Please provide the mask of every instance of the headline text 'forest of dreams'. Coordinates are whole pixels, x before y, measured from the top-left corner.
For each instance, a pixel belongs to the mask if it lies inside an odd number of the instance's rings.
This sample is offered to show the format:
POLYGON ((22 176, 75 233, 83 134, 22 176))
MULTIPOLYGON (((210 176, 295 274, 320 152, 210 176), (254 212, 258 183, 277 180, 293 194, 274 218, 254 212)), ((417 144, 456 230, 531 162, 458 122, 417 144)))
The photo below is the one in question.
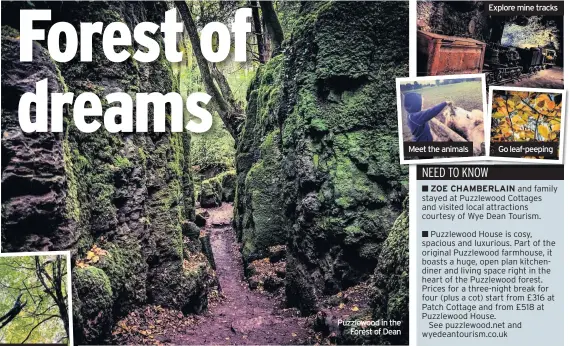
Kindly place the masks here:
MULTIPOLYGON (((201 133, 209 130, 212 125, 212 114, 198 103, 202 103, 206 107, 212 96, 202 92, 191 93, 186 100, 186 107, 189 113, 201 121, 197 122, 191 118, 184 127, 183 100, 181 95, 173 92, 165 94, 157 93, 136 93, 136 126, 133 130, 133 99, 128 93, 122 92, 111 93, 105 96, 106 102, 111 106, 103 114, 101 101, 95 93, 85 92, 75 97, 74 93, 51 93, 51 116, 48 120, 48 80, 44 79, 36 83, 36 93, 27 92, 20 98, 18 110, 20 126, 24 132, 63 132, 63 114, 66 103, 73 106, 73 119, 76 126, 81 132, 90 133, 100 129, 101 123, 94 119, 87 120, 86 117, 103 117, 103 125, 110 133, 125 132, 148 132, 148 106, 152 103, 154 112, 153 125, 153 132, 165 132, 166 122, 166 104, 170 103, 171 113, 171 131, 176 132, 188 131, 201 133), (35 104, 35 120, 31 116, 32 104, 35 104)), ((166 11, 164 22, 159 25, 151 22, 144 22, 137 24, 132 34, 126 23, 116 22, 112 23, 103 28, 103 22, 81 22, 79 36, 73 25, 67 22, 59 22, 52 25, 47 34, 47 48, 52 59, 57 62, 64 63, 76 58, 78 48, 80 62, 92 62, 93 35, 102 35, 102 48, 106 58, 113 62, 120 63, 132 58, 140 62, 149 63, 159 58, 161 48, 158 42, 148 35, 154 35, 159 29, 163 33, 165 58, 170 62, 181 62, 184 54, 177 49, 176 35, 183 32, 183 23, 176 20, 176 9, 166 11), (124 48, 132 46, 134 39, 144 50, 139 49, 134 52, 124 48), (65 42, 64 48, 60 46, 62 34, 65 42)), ((204 57, 211 63, 224 61, 231 51, 231 34, 227 26, 219 22, 210 22, 201 30, 200 47, 204 57), (218 40, 213 40, 216 33, 218 40)), ((47 21, 51 20, 51 10, 20 10, 20 61, 33 62, 33 53, 34 41, 42 41, 46 39, 46 30, 33 28, 34 22, 47 21)), ((251 8, 241 8, 236 11, 231 30, 234 34, 234 60, 240 62, 246 62, 246 34, 251 31, 251 25, 247 20, 251 15, 251 8)))

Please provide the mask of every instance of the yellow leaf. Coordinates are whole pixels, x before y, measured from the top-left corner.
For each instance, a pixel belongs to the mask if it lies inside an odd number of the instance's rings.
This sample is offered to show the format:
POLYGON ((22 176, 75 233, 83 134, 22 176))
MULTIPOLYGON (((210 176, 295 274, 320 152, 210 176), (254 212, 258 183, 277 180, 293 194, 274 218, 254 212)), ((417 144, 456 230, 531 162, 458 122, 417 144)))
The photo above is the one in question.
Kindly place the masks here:
POLYGON ((547 126, 542 124, 538 126, 538 131, 540 135, 544 138, 548 138, 550 132, 547 126))
POLYGON ((295 333, 291 333, 293 337, 296 337, 298 335, 295 333))
POLYGON ((558 124, 552 124, 551 127, 552 131, 553 131, 557 132, 560 131, 560 123, 556 123, 558 124))
POLYGON ((520 115, 516 115, 512 117, 511 120, 512 123, 517 125, 521 125, 525 124, 525 122, 520 115))
POLYGON ((344 303, 340 303, 339 305, 339 309, 343 309, 345 305, 344 303))
POLYGON ((359 309, 356 305, 352 307, 351 310, 357 312, 355 311, 359 311, 359 309))
POLYGON ((87 254, 86 258, 88 259, 86 260, 91 260, 95 255, 96 254, 92 251, 88 251, 87 254))

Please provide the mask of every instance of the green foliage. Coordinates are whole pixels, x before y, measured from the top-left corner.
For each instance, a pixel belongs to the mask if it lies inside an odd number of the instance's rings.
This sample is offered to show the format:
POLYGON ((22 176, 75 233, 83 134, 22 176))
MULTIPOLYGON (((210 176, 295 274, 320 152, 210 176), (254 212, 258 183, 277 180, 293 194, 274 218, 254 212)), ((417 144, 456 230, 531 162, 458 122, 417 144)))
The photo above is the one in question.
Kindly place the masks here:
MULTIPOLYGON (((36 271, 35 256, 19 256, 17 257, 0 257, 0 317, 5 315, 13 307, 17 297, 22 293, 21 302, 26 304, 13 320, 0 330, 0 343, 59 343, 68 343, 67 334, 58 308, 54 300, 46 291, 40 280, 36 271)), ((67 290, 66 258, 58 257, 63 261, 58 263, 55 256, 38 256, 39 262, 50 275, 58 268, 58 264, 62 264, 63 280, 61 295, 66 296, 67 290)))
MULTIPOLYGON (((230 134, 226 129, 221 118, 213 109, 211 104, 209 109, 213 116, 213 124, 209 131, 199 134, 193 134, 191 149, 192 164, 198 168, 198 172, 203 172, 212 168, 222 171, 229 170, 234 168, 235 144, 234 140, 230 134)), ((216 65, 226 77, 235 97, 238 102, 244 103, 246 90, 250 80, 254 74, 249 66, 231 62, 223 63, 216 65)), ((191 43, 187 40, 181 45, 186 52, 190 52, 190 59, 176 67, 180 80, 180 91, 182 95, 187 95, 194 92, 204 91, 204 88, 198 66, 191 58, 191 43)), ((189 113, 185 117, 190 118, 189 113)))
POLYGON ((198 166, 198 171, 202 172, 210 168, 215 168, 223 171, 235 168, 234 159, 235 154, 234 141, 232 137, 224 127, 221 119, 216 113, 213 118, 213 123, 212 127, 208 132, 200 134, 195 134, 192 136, 191 155, 193 165, 198 166))

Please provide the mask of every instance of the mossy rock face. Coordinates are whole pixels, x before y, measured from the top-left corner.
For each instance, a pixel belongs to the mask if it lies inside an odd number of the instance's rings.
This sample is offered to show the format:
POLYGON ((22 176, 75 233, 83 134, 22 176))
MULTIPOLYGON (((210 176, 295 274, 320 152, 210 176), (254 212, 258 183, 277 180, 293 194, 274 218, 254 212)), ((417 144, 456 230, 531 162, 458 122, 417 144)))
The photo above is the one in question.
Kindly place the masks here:
MULTIPOLYGON (((110 340, 108 324, 112 324, 136 306, 152 302, 180 310, 203 300, 202 281, 206 278, 203 270, 191 273, 183 269, 184 251, 182 223, 194 220, 194 195, 190 165, 190 133, 170 133, 169 116, 166 125, 167 132, 154 133, 152 111, 148 121, 149 133, 110 133, 103 128, 89 134, 80 132, 73 123, 69 112, 65 112, 64 133, 38 133, 31 136, 18 136, 17 102, 23 92, 35 91, 35 78, 48 79, 48 92, 95 93, 102 101, 103 113, 112 105, 105 104, 105 95, 116 92, 125 92, 133 95, 138 92, 157 92, 163 94, 178 91, 178 83, 164 54, 164 43, 160 31, 152 36, 162 48, 157 61, 141 64, 131 58, 119 63, 109 62, 101 48, 102 35, 93 36, 93 63, 84 63, 76 59, 59 65, 50 60, 42 41, 34 44, 34 63, 19 63, 19 39, 14 28, 19 26, 16 16, 3 15, 2 64, 2 92, 12 97, 3 98, 2 121, 4 134, 3 143, 3 166, 2 249, 13 251, 70 250, 75 259, 82 259, 94 244, 109 252, 84 278, 105 277, 112 291, 97 291, 104 303, 101 325, 89 325, 99 331, 78 329, 77 340, 110 340), (27 200, 29 205, 13 204, 15 200, 27 200)), ((35 9, 46 8, 52 9, 52 18, 71 23, 79 31, 80 22, 124 22, 133 31, 135 23, 146 22, 162 23, 169 4, 165 2, 34 2, 35 9)), ((90 315, 95 297, 85 294, 74 295, 74 305, 82 307, 73 312, 88 311, 74 316, 78 327, 95 317, 90 315)), ((2 4, 2 10, 17 14, 20 8, 30 8, 26 2, 2 4)), ((145 49, 134 42, 133 50, 145 49)), ((81 278, 82 269, 73 279, 81 278)))
POLYGON ((402 210, 402 202, 407 194, 407 169, 399 165, 398 150, 395 78, 407 75, 408 29, 400 24, 408 22, 408 4, 404 2, 312 2, 301 4, 298 23, 282 56, 260 68, 249 89, 247 115, 236 153, 237 181, 237 198, 234 218, 239 239, 243 242, 244 258, 259 251, 272 236, 284 235, 290 252, 286 285, 288 304, 299 307, 305 313, 314 312, 321 295, 329 295, 361 282, 372 274, 378 262, 378 253, 392 225, 402 210), (269 222, 268 214, 274 219, 283 218, 283 222, 269 222), (266 145, 270 138, 275 139, 272 146, 266 145))
POLYGON ((281 170, 281 154, 279 146, 279 131, 274 131, 267 135, 260 147, 260 159, 251 168, 246 177, 243 193, 244 203, 246 207, 242 223, 242 255, 247 262, 267 256, 269 252, 269 247, 285 243, 287 233, 283 232, 284 214, 282 196, 283 177, 281 170))
POLYGON ((80 334, 75 334, 79 342, 88 344, 103 343, 110 332, 112 328, 113 316, 112 318, 113 298, 113 292, 110 281, 104 271, 95 267, 88 267, 84 268, 76 268, 73 273, 73 284, 74 294, 81 298, 77 308, 73 308, 82 323, 75 326, 76 330, 80 330, 80 334))
POLYGON ((373 319, 394 320, 403 321, 401 329, 403 335, 390 335, 384 336, 380 339, 375 341, 379 344, 408 344, 409 340, 409 293, 408 289, 409 283, 409 251, 408 247, 409 237, 409 218, 408 199, 404 202, 405 209, 395 222, 386 240, 383 244, 378 256, 378 264, 374 273, 373 280, 374 288, 372 296, 373 319))
MULTIPOLYGON (((2 94, 2 222, 1 242, 3 251, 69 250, 77 240, 78 234, 76 229, 77 215, 73 201, 75 197, 67 188, 70 180, 66 173, 67 166, 64 157, 64 137, 61 133, 47 132, 24 133, 20 126, 18 118, 18 102, 26 91, 36 93, 36 83, 46 79, 48 93, 63 93, 66 88, 58 68, 51 59, 46 48, 34 41, 32 48, 32 62, 20 62, 20 34, 15 28, 5 25, 1 28, 2 74, 1 82, 2 94)), ((35 119, 35 107, 30 108, 30 118, 35 119)), ((51 112, 49 103, 47 113, 51 112)))
POLYGON ((114 312, 119 315, 124 315, 132 309, 144 304, 146 300, 146 278, 140 274, 145 272, 146 266, 142 261, 142 255, 139 243, 130 242, 132 243, 110 244, 106 247, 107 255, 101 258, 100 262, 97 266, 104 271, 109 279, 113 292, 114 312))
POLYGON ((200 189, 200 206, 203 208, 211 208, 220 206, 222 202, 222 187, 218 179, 214 178, 216 177, 202 181, 200 189))
MULTIPOLYGON (((256 75, 249 87, 247 94, 248 102, 246 111, 247 115, 243 128, 239 138, 236 156, 236 198, 234 204, 234 222, 238 238, 241 242, 245 228, 255 229, 250 217, 251 213, 251 196, 246 191, 246 182, 250 170, 261 158, 261 146, 268 134, 272 132, 278 128, 278 115, 282 94, 281 84, 284 61, 284 56, 280 55, 273 58, 266 64, 258 68, 256 75)), ((274 143, 273 148, 280 151, 280 143, 274 143)))
POLYGON ((222 189, 222 194, 221 198, 223 202, 233 202, 235 197, 236 183, 236 170, 231 170, 222 173, 219 175, 217 177, 220 182, 222 189))
POLYGON ((205 180, 201 182, 199 196, 200 206, 204 208, 210 208, 220 206, 222 202, 234 202, 236 183, 236 173, 234 169, 229 171, 223 172, 211 178, 205 180))

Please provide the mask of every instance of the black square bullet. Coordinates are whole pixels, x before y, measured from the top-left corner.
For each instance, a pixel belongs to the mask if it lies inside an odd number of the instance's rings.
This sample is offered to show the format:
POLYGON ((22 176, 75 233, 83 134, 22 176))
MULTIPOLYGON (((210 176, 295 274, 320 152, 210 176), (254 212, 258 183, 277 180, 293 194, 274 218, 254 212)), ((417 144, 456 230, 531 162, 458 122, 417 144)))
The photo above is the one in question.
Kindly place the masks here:
POLYGON ((422 188, 422 192, 427 192, 429 191, 429 187, 427 185, 423 185, 422 188))
POLYGON ((422 237, 428 237, 429 235, 428 231, 422 231, 422 237))

